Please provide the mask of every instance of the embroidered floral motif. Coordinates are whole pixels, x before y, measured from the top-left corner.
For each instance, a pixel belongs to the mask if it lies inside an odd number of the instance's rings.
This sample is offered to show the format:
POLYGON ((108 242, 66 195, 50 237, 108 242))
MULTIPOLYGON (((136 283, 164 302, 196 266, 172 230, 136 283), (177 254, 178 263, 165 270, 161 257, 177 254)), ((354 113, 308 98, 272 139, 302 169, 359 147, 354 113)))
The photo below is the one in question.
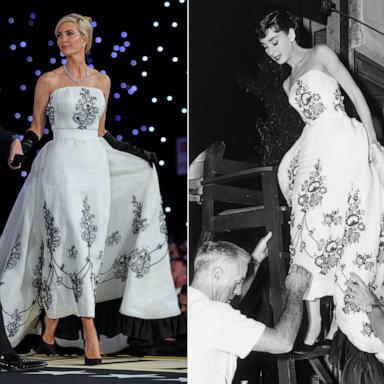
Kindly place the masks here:
MULTIPOLYGON (((292 159, 289 164, 288 169, 288 183, 289 181, 288 187, 290 191, 293 191, 294 187, 295 178, 296 178, 299 166, 299 160, 298 162, 299 153, 297 153, 292 159)), ((287 202, 290 207, 292 206, 292 202, 290 198, 289 198, 287 202)))
POLYGON ((370 323, 364 322, 363 323, 363 327, 361 333, 365 336, 369 337, 374 336, 374 332, 370 323))
POLYGON ((74 273, 70 273, 70 277, 72 285, 72 289, 74 294, 75 300, 77 303, 83 292, 83 279, 78 276, 80 275, 76 272, 72 272, 74 273))
POLYGON ((51 290, 50 286, 46 280, 42 282, 41 291, 41 299, 45 307, 45 308, 49 309, 52 303, 52 297, 51 290))
POLYGON ((333 225, 341 225, 342 220, 342 216, 340 215, 339 214, 339 209, 335 210, 330 212, 332 213, 323 213, 323 220, 322 224, 326 225, 326 226, 330 227, 333 225))
POLYGON ((42 306, 40 299, 41 299, 42 283, 42 271, 44 263, 44 242, 42 242, 40 248, 40 254, 38 259, 38 263, 34 266, 33 271, 33 275, 34 277, 32 281, 32 285, 37 291, 37 296, 39 303, 40 306, 42 306))
POLYGON ((321 101, 320 94, 312 92, 310 90, 303 82, 302 80, 298 80, 296 89, 295 93, 296 95, 295 100, 298 106, 306 118, 310 120, 314 120, 322 114, 326 108, 321 101))
POLYGON ((339 87, 338 86, 334 92, 335 100, 333 101, 333 105, 336 111, 341 111, 345 112, 345 111, 344 103, 343 102, 344 98, 341 93, 341 91, 339 87))
POLYGON ((162 204, 161 202, 161 206, 159 214, 160 230, 160 232, 166 235, 167 235, 167 230, 165 214, 164 213, 162 204))
MULTIPOLYGON (((111 247, 119 244, 121 239, 121 235, 120 235, 118 230, 114 232, 109 236, 107 236, 105 243, 105 245, 111 247)), ((100 251, 101 253, 103 252, 101 251, 100 251)))
POLYGON ((127 252, 123 253, 121 253, 119 257, 113 262, 112 268, 114 271, 114 278, 118 279, 124 282, 127 280, 128 272, 128 257, 129 257, 127 252))
POLYGON ((368 260, 368 259, 372 259, 374 257, 370 254, 366 254, 362 255, 363 254, 357 254, 355 259, 353 262, 353 264, 357 266, 360 269, 364 267, 365 270, 370 270, 374 267, 374 263, 373 262, 368 260))
POLYGON ((76 259, 78 254, 78 250, 77 252, 75 245, 72 245, 68 250, 68 257, 72 259, 76 259))
POLYGON ((355 243, 359 241, 360 236, 360 232, 365 231, 365 224, 363 223, 362 218, 365 213, 365 211, 359 208, 361 204, 361 200, 359 196, 359 191, 358 189, 355 191, 351 190, 348 197, 348 209, 345 216, 345 227, 343 239, 344 241, 344 245, 355 243))
POLYGON ((15 242, 11 249, 9 258, 8 259, 6 264, 5 269, 6 270, 12 269, 16 267, 17 263, 20 259, 21 255, 20 252, 20 242, 21 234, 19 233, 16 238, 15 241, 15 242))
POLYGON ((14 320, 10 322, 7 326, 7 333, 8 337, 12 337, 16 335, 17 334, 19 329, 22 324, 22 316, 20 312, 16 309, 14 313, 11 314, 11 319, 14 320))
POLYGON ((136 197, 133 194, 132 199, 132 203, 134 207, 133 211, 134 215, 132 226, 132 230, 133 234, 137 234, 141 231, 144 231, 149 225, 146 218, 142 219, 141 220, 142 210, 142 203, 137 201, 136 197))
POLYGON ((86 129, 93 124, 96 118, 96 114, 97 114, 99 110, 96 104, 97 97, 90 95, 90 90, 85 88, 81 88, 80 98, 76 104, 76 111, 73 115, 73 121, 78 124, 78 129, 86 129))
POLYGON ((318 243, 318 248, 321 254, 315 258, 315 264, 321 269, 320 273, 324 275, 328 273, 331 269, 337 266, 340 260, 343 253, 343 242, 341 238, 332 239, 330 236, 327 241, 321 239, 318 243))
POLYGON ((91 211, 90 205, 88 203, 88 196, 86 196, 83 200, 82 218, 81 221, 80 226, 83 230, 81 235, 82 239, 86 242, 88 247, 89 247, 89 249, 96 239, 97 227, 94 223, 95 216, 91 211))
POLYGON ((140 278, 144 276, 144 274, 148 273, 150 268, 151 257, 148 251, 144 249, 141 250, 135 249, 130 253, 128 260, 129 267, 132 271, 136 273, 136 277, 140 278))
POLYGON ((301 187, 302 194, 298 197, 298 203, 302 208, 303 211, 307 211, 317 206, 322 203, 323 195, 328 191, 324 184, 326 177, 320 175, 322 169, 320 164, 320 160, 319 158, 314 166, 315 170, 310 173, 309 179, 305 180, 301 187))
POLYGON ((48 117, 50 122, 51 128, 54 124, 55 120, 55 110, 52 104, 52 95, 50 95, 48 103, 46 109, 46 114, 48 117))
POLYGON ((143 249, 142 250, 134 249, 131 253, 126 252, 122 253, 114 262, 112 267, 114 271, 114 277, 123 281, 126 281, 128 274, 129 269, 136 273, 136 277, 141 278, 147 273, 149 272, 151 265, 151 255, 147 250, 143 249))
POLYGON ((44 217, 47 235, 46 245, 48 250, 49 250, 50 255, 53 256, 54 252, 55 252, 57 247, 59 247, 61 240, 60 235, 60 231, 58 227, 55 227, 55 221, 51 213, 47 207, 47 205, 45 201, 44 203, 43 209, 44 211, 44 217))

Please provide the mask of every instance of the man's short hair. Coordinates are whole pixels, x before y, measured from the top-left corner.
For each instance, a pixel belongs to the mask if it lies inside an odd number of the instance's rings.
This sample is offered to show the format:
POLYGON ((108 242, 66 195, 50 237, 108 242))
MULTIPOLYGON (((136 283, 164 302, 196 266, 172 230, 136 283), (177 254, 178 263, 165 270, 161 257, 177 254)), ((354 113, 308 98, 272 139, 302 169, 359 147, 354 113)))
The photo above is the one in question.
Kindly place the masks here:
POLYGON ((222 262, 233 262, 241 260, 248 264, 250 260, 250 254, 242 248, 232 243, 225 241, 220 241, 216 242, 210 241, 205 241, 200 247, 197 253, 194 263, 194 269, 195 273, 207 268, 211 265, 219 261, 222 262))

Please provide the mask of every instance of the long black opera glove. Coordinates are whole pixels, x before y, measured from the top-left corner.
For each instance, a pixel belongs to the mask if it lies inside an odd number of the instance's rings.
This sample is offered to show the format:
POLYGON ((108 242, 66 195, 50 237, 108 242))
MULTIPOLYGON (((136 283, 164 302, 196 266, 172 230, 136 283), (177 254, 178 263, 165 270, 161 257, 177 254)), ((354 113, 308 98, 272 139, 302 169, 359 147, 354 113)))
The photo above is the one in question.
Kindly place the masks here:
POLYGON ((103 137, 114 149, 129 153, 139 157, 145 160, 149 163, 152 168, 153 164, 158 162, 158 158, 154 152, 143 150, 130 143, 122 141, 118 141, 115 137, 108 132, 103 136, 103 137))
POLYGON ((17 166, 25 162, 27 154, 31 151, 34 146, 38 143, 39 139, 37 135, 33 132, 33 131, 29 130, 24 134, 24 138, 21 143, 22 148, 24 155, 20 155, 16 154, 13 161, 11 165, 16 166, 17 166))

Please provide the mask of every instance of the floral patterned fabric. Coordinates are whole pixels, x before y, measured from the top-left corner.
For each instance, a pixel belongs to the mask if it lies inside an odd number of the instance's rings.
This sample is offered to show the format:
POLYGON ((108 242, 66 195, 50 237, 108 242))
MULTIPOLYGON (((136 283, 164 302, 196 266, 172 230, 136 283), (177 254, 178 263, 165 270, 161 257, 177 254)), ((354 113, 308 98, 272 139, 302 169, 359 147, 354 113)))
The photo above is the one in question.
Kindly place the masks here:
POLYGON ((51 318, 61 318, 71 315, 95 317, 95 303, 119 298, 123 298, 120 312, 125 315, 143 319, 160 319, 179 315, 179 310, 170 267, 167 240, 156 169, 151 167, 143 160, 130 154, 114 150, 104 139, 98 137, 98 126, 105 107, 104 95, 100 89, 76 86, 60 88, 51 94, 46 112, 50 119, 54 136, 38 154, 8 220, 0 240, 0 266, 2 273, 0 291, 5 327, 12 344, 16 345, 36 324, 36 319, 43 308, 51 318))
POLYGON ((346 292, 345 282, 349 280, 351 272, 357 273, 371 287, 380 299, 384 301, 384 265, 383 261, 384 239, 384 194, 375 167, 368 162, 368 145, 366 132, 361 123, 348 117, 344 110, 340 89, 335 79, 320 70, 310 70, 298 79, 290 91, 289 99, 292 106, 299 112, 306 124, 301 136, 283 158, 278 171, 278 176, 281 189, 292 209, 290 226, 291 236, 291 263, 302 265, 312 272, 313 278, 305 297, 308 301, 329 295, 333 295, 336 308, 336 318, 342 331, 357 348, 370 353, 379 353, 384 351, 384 346, 373 333, 367 314, 352 304, 346 292))

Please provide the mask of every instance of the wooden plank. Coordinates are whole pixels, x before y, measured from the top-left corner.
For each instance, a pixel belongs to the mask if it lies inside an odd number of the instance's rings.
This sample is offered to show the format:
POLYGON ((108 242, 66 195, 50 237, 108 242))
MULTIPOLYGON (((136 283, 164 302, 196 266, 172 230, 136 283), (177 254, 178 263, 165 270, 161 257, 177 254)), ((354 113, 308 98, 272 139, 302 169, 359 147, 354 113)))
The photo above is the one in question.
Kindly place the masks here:
POLYGON ((263 204, 262 192, 253 189, 241 188, 223 185, 212 185, 212 198, 217 202, 223 202, 240 204, 248 206, 255 206, 263 204))
POLYGON ((232 182, 236 181, 249 179, 255 177, 256 177, 265 172, 271 172, 275 169, 272 167, 255 167, 257 168, 252 168, 236 172, 226 174, 222 176, 216 176, 218 177, 211 176, 203 180, 202 184, 217 183, 223 183, 232 182))
POLYGON ((231 214, 220 216, 213 216, 211 221, 209 225, 209 230, 215 232, 223 232, 227 231, 243 229, 248 228, 252 228, 265 227, 266 221, 269 214, 265 209, 256 211, 231 214))

